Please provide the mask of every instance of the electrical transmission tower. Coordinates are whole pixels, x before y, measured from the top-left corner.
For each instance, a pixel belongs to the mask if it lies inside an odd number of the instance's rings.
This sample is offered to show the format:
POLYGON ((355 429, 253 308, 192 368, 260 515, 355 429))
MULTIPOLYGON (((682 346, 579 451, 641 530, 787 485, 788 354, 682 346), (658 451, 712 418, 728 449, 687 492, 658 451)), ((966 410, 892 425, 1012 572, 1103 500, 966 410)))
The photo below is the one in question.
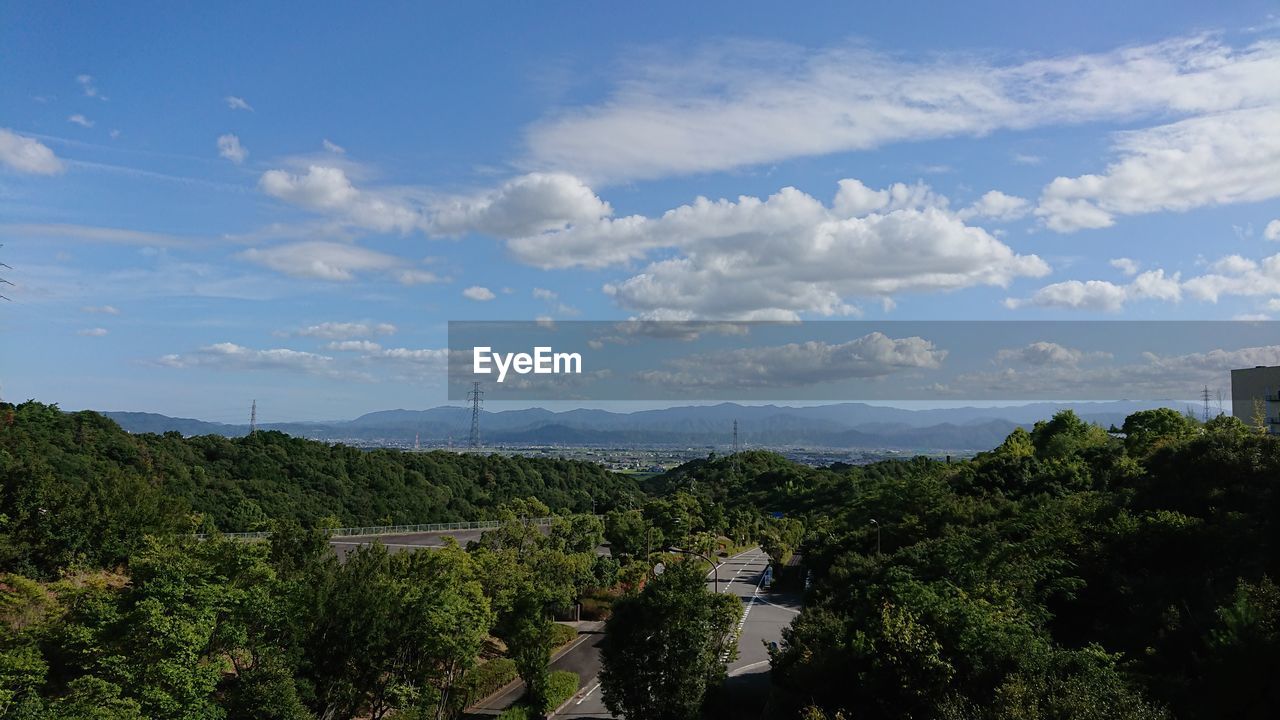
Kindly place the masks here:
POLYGON ((472 413, 469 443, 472 448, 480 448, 480 416, 483 393, 481 389, 481 382, 473 382, 473 388, 468 394, 468 399, 471 403, 472 407, 472 413))
POLYGON ((251 406, 250 423, 249 421, 250 427, 249 434, 251 435, 256 432, 256 398, 252 402, 251 406))
POLYGON ((1206 423, 1208 422, 1210 414, 1210 408, 1211 394, 1209 389, 1206 384, 1202 391, 1203 409, 1203 416, 1202 421, 1206 423))
POLYGON ((733 422, 732 460, 732 471, 735 478, 737 478, 739 471, 739 461, 738 454, 740 450, 738 427, 738 422, 735 418, 733 422))

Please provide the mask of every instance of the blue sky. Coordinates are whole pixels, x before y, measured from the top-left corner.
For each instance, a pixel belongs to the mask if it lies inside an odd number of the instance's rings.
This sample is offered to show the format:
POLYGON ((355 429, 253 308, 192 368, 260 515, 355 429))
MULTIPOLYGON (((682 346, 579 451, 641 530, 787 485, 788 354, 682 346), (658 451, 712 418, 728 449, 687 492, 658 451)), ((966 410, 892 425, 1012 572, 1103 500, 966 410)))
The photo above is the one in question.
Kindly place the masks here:
POLYGON ((253 397, 271 420, 338 418, 387 407, 427 407, 444 402, 442 351, 447 320, 618 319, 1222 319, 1280 317, 1280 122, 1280 12, 1275 3, 820 3, 785 11, 775 3, 478 3, 387 7, 304 4, 70 6, 5 2, 0 4, 0 242, 7 303, 0 304, 0 391, 4 398, 241 421, 253 397))

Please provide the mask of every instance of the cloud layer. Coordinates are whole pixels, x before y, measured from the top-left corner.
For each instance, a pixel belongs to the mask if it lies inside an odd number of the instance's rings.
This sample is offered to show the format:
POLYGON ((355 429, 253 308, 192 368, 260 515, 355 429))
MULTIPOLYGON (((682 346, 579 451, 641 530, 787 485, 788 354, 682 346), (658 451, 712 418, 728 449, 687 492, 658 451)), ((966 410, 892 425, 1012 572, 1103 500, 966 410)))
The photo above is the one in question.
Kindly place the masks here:
POLYGON ((919 61, 855 46, 811 51, 787 45, 729 42, 671 62, 633 62, 634 73, 620 82, 609 99, 593 106, 563 112, 529 130, 527 163, 535 168, 571 172, 594 181, 617 181, 716 171, 801 157, 875 148, 893 142, 966 135, 975 136, 1000 130, 1174 113, 1186 116, 1273 104, 1280 100, 1280 43, 1263 42, 1237 49, 1211 36, 1195 36, 1101 53, 1006 63, 970 56, 944 56, 919 61))
POLYGON ((847 342, 835 344, 817 341, 762 347, 744 348, 707 355, 696 355, 670 362, 671 369, 643 372, 638 379, 667 388, 722 390, 805 386, 856 378, 876 378, 907 370, 939 368, 948 353, 921 337, 891 338, 880 332, 874 332, 847 342))

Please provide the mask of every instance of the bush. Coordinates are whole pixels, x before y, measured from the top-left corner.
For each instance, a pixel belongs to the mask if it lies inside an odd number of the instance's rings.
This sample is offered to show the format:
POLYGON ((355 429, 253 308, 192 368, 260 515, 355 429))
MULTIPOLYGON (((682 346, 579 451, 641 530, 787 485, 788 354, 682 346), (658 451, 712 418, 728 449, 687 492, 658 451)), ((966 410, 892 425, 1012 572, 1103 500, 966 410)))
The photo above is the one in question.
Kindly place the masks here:
POLYGON ((593 598, 587 598, 582 600, 581 605, 581 617, 584 620, 597 621, 607 620, 611 613, 612 603, 610 601, 593 598))
POLYGON ((551 671, 548 681, 546 693, 547 698, 545 712, 550 713, 575 695, 579 686, 580 678, 578 674, 568 671, 551 671))
POLYGON ((584 595, 581 601, 581 619, 594 621, 607 620, 611 613, 613 603, 619 595, 619 591, 613 589, 597 588, 584 595))
POLYGON ((546 693, 546 703, 543 710, 540 714, 523 702, 517 704, 507 709, 497 716, 499 720, 536 720, 552 712, 576 694, 579 686, 580 678, 578 674, 568 671, 553 671, 549 674, 546 693))
POLYGON ((567 625, 557 623, 552 626, 552 647, 558 649, 575 640, 577 636, 576 629, 567 625))
POLYGON ((466 697, 466 705, 471 705, 483 699, 517 678, 518 674, 514 661, 508 658, 494 658, 474 668, 466 677, 463 686, 466 697))

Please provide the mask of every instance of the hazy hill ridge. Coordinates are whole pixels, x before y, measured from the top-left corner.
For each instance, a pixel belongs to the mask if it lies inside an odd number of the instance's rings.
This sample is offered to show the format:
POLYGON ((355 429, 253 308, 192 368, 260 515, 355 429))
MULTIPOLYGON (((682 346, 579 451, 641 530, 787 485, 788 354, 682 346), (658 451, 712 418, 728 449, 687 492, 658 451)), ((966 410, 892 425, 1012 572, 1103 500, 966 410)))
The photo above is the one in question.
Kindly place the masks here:
MULTIPOLYGON (((1105 426, 1121 423, 1127 414, 1163 403, 1119 401, 1091 403, 1042 403, 991 408, 971 407, 913 410, 856 403, 845 403, 808 407, 746 406, 729 403, 626 412, 584 409, 555 412, 540 408, 492 412, 484 411, 481 422, 485 444, 568 445, 728 445, 732 439, 732 422, 738 420, 740 441, 747 445, 775 447, 802 445, 839 448, 904 448, 987 449, 1000 443, 1015 426, 1029 426, 1069 407, 1086 420, 1105 426)), ((458 406, 443 406, 424 410, 387 410, 368 413, 348 421, 292 423, 263 423, 258 426, 313 439, 411 442, 418 436, 424 444, 465 441, 469 429, 470 409, 458 406)), ((216 434, 233 437, 246 434, 249 427, 139 412, 105 412, 129 432, 178 432, 184 435, 216 434)))

